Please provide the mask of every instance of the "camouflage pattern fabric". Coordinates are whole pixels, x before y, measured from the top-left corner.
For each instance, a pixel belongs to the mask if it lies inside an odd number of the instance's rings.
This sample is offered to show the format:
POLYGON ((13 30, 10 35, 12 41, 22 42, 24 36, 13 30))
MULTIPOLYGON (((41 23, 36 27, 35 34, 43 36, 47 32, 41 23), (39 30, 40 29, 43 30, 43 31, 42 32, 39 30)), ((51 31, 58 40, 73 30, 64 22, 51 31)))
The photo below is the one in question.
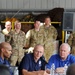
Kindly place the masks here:
POLYGON ((72 32, 69 37, 68 39, 68 43, 71 47, 72 48, 71 52, 74 56, 75 54, 75 32, 72 32))
POLYGON ((44 42, 44 38, 43 34, 44 36, 44 31, 43 30, 35 31, 35 29, 32 29, 28 31, 26 35, 26 39, 27 41, 26 42, 29 47, 35 47, 35 45, 39 44, 44 45, 43 40, 44 42))
POLYGON ((54 43, 56 39, 58 34, 57 35, 57 31, 54 26, 50 25, 49 27, 45 27, 45 25, 44 25, 40 28, 44 30, 44 43, 45 53, 44 54, 47 61, 48 61, 51 56, 52 55, 54 50, 55 50, 54 43))
POLYGON ((13 31, 11 31, 10 34, 10 39, 9 37, 8 41, 12 46, 13 50, 12 51, 12 55, 10 59, 12 61, 10 62, 13 67, 14 65, 15 67, 17 60, 19 64, 22 59, 24 55, 24 51, 23 47, 24 47, 26 42, 25 37, 25 33, 24 32, 20 30, 19 34, 18 32, 17 34, 15 30, 13 31))

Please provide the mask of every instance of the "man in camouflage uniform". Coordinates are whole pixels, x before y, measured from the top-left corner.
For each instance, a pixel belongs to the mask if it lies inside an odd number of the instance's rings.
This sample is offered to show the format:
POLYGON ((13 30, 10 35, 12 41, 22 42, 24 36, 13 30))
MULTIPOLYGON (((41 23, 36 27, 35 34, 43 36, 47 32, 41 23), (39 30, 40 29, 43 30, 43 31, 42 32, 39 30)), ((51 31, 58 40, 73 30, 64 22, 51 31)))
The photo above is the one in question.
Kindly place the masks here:
POLYGON ((11 32, 11 22, 10 21, 7 21, 5 22, 5 29, 2 30, 2 33, 5 35, 5 41, 8 42, 9 40, 8 39, 10 38, 10 36, 9 33, 11 32), (8 41, 7 40, 8 40, 8 41))
POLYGON ((15 66, 18 61, 18 65, 20 63, 24 55, 24 51, 23 47, 24 47, 26 42, 25 39, 25 34, 22 30, 21 32, 21 23, 17 21, 16 23, 15 21, 15 30, 11 31, 10 34, 11 38, 10 36, 10 41, 9 41, 11 45, 13 50, 12 51, 12 55, 10 59, 10 62, 12 66, 15 66))
POLYGON ((51 21, 50 17, 47 16, 45 19, 45 24, 40 28, 44 30, 44 43, 45 53, 45 57, 47 61, 48 61, 48 60, 53 53, 54 49, 55 51, 54 42, 56 41, 58 33, 57 35, 57 31, 55 27, 51 25, 51 21))
POLYGON ((75 55, 75 32, 72 32, 69 37, 68 39, 68 43, 71 47, 72 48, 71 53, 75 55))
POLYGON ((35 21, 34 25, 34 29, 29 30, 26 35, 26 41, 27 39, 26 43, 29 48, 28 51, 29 53, 30 51, 33 52, 33 50, 35 46, 35 45, 39 44, 44 45, 43 40, 44 42, 44 36, 43 38, 44 32, 43 30, 42 32, 42 28, 40 31, 40 21, 35 21))

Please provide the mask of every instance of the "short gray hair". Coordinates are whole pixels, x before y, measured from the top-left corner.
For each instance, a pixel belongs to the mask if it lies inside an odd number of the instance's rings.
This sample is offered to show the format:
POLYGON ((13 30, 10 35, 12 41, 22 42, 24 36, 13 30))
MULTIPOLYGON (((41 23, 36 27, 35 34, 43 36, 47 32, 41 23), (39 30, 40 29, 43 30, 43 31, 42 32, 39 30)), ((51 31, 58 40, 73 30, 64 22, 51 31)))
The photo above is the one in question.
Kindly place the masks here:
POLYGON ((67 43, 62 43, 60 46, 60 50, 62 46, 65 45, 67 46, 69 51, 71 50, 71 48, 69 44, 67 43))

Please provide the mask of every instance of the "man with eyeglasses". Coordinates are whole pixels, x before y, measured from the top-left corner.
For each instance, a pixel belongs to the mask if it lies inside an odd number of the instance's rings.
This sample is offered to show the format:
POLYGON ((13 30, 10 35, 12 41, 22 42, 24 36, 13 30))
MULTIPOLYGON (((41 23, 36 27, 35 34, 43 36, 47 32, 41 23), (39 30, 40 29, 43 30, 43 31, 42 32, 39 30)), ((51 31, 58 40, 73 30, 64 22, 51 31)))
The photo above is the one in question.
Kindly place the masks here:
MULTIPOLYGON (((10 57, 12 53, 12 48, 10 44, 6 42, 2 42, 1 44, 0 42, 0 64, 2 64, 10 68, 10 64, 8 60, 6 59, 10 58, 10 57)), ((12 75, 11 69, 10 71, 11 75, 12 75)))
POLYGON ((45 70, 46 61, 45 61, 43 57, 44 51, 44 50, 43 46, 38 44, 38 45, 35 46, 33 52, 34 53, 26 54, 22 60, 22 61, 19 68, 20 70, 20 74, 23 75, 37 75, 42 74, 40 75, 46 74, 47 75, 46 71, 42 71, 45 70))

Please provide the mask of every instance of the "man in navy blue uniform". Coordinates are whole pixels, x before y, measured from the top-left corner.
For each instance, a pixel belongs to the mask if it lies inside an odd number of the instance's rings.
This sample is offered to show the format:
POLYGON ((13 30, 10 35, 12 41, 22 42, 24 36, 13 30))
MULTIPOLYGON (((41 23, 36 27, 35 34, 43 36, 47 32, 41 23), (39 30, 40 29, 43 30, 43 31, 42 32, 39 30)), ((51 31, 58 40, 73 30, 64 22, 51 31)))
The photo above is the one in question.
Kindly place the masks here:
MULTIPOLYGON (((6 42, 2 42, 1 44, 0 42, 0 64, 6 65, 6 66, 10 67, 10 64, 7 59, 10 58, 10 57, 12 53, 11 50, 12 52, 12 48, 10 44, 6 42)), ((12 75, 11 69, 10 71, 11 75, 12 75)))
POLYGON ((25 55, 20 65, 20 67, 19 67, 22 74, 23 75, 37 75, 41 74, 42 75, 46 74, 47 75, 46 71, 44 71, 45 69, 46 62, 44 58, 43 59, 44 49, 42 45, 36 45, 33 51, 33 53, 27 54, 25 55))
POLYGON ((74 57, 71 53, 70 55, 70 49, 71 49, 69 45, 70 44, 64 43, 60 46, 59 53, 59 54, 52 55, 48 62, 48 65, 47 63, 46 68, 51 69, 51 65, 54 64, 55 66, 56 72, 60 73, 58 72, 64 72, 64 68, 65 64, 68 66, 74 63, 75 63, 75 55, 74 57))

